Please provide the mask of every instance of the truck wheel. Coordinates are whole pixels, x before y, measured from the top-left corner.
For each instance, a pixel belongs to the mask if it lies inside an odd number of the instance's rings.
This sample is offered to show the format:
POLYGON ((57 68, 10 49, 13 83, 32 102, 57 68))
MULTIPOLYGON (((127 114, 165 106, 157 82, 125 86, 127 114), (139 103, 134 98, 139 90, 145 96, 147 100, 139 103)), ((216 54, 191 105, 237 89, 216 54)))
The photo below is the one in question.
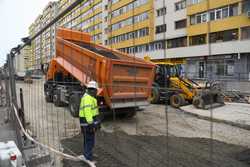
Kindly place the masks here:
POLYGON ((138 112, 134 111, 131 111, 127 113, 126 116, 128 118, 133 118, 136 114, 138 112))
POLYGON ((54 94, 53 95, 53 101, 55 106, 59 107, 63 105, 63 104, 60 99, 60 90, 55 90, 54 94))
POLYGON ((160 97, 160 95, 159 88, 155 86, 152 88, 150 100, 152 104, 156 104, 159 103, 160 97))
POLYGON ((50 103, 53 102, 53 96, 49 94, 51 93, 49 91, 45 91, 45 98, 46 102, 50 103))
POLYGON ((80 101, 81 97, 80 99, 80 95, 76 94, 74 94, 70 96, 69 103, 69 110, 71 115, 76 118, 79 117, 79 113, 80 101))
POLYGON ((182 106, 183 104, 184 106, 185 100, 180 94, 175 94, 171 96, 170 99, 170 105, 176 108, 178 108, 182 106))

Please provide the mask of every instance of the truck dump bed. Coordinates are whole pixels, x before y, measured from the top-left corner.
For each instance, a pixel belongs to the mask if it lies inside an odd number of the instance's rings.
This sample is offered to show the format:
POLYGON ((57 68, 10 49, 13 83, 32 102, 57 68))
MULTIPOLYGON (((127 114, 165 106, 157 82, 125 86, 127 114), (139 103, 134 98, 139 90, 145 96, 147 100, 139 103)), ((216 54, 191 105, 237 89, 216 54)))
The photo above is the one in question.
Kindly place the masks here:
POLYGON ((56 42, 56 57, 51 61, 47 75, 47 80, 52 79, 55 73, 60 71, 65 75, 69 74, 81 82, 81 84, 86 85, 91 80, 96 80, 99 84, 98 96, 103 97, 105 104, 110 108, 121 108, 139 106, 148 104, 148 99, 151 94, 151 87, 154 77, 154 64, 147 62, 142 59, 136 58, 116 50, 112 50, 103 46, 91 42, 91 37, 87 34, 82 32, 59 28, 57 31, 56 42))

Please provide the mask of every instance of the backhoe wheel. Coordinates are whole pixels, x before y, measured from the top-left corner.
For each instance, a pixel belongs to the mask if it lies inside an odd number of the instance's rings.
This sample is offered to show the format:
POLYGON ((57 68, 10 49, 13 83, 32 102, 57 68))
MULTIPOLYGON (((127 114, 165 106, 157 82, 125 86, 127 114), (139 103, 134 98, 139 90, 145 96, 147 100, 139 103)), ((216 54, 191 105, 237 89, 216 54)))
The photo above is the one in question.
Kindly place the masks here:
POLYGON ((155 86, 152 88, 150 100, 152 104, 156 104, 159 103, 160 97, 160 95, 159 88, 155 86))
POLYGON ((171 96, 170 99, 170 105, 173 107, 178 108, 182 106, 183 104, 184 106, 185 100, 186 99, 182 98, 184 97, 179 94, 175 94, 171 96))
POLYGON ((53 102, 55 106, 59 107, 63 105, 63 104, 60 99, 60 90, 55 90, 54 94, 53 95, 53 102))
POLYGON ((205 105, 203 100, 199 95, 198 97, 194 97, 193 100, 192 105, 193 103, 194 107, 198 108, 205 109, 205 105))
POLYGON ((76 118, 79 117, 79 113, 80 101, 81 98, 80 95, 76 94, 72 94, 70 97, 69 102, 69 110, 71 115, 76 118))

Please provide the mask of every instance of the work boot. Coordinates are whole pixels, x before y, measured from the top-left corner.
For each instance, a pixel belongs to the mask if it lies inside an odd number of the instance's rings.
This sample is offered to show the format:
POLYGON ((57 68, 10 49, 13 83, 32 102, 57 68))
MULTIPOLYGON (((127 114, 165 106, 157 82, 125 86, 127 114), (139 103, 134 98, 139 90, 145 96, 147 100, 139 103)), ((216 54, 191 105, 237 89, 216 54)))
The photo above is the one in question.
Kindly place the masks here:
POLYGON ((77 156, 77 158, 82 160, 86 160, 87 159, 83 156, 85 155, 81 155, 77 156))
POLYGON ((96 165, 97 163, 97 161, 92 161, 94 160, 90 161, 88 160, 90 164, 96 165))

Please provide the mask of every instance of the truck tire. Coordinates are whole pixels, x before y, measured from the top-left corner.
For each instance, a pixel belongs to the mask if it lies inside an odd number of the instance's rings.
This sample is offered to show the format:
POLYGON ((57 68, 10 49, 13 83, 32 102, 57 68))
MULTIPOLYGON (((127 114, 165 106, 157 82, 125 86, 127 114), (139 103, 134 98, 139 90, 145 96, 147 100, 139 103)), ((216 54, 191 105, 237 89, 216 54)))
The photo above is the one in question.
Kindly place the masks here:
POLYGON ((45 99, 47 103, 52 103, 53 101, 53 95, 50 94, 53 94, 48 91, 45 91, 45 99))
POLYGON ((156 104, 159 103, 160 99, 160 94, 159 87, 157 86, 153 86, 151 93, 151 95, 150 100, 152 104, 156 104))
POLYGON ((76 118, 79 117, 79 112, 80 102, 81 98, 79 94, 73 94, 70 96, 69 103, 69 111, 73 118, 74 117, 76 118))
POLYGON ((173 107, 178 108, 182 106, 183 104, 184 106, 185 100, 186 99, 182 98, 184 97, 179 94, 175 94, 171 96, 170 99, 170 105, 173 107))
POLYGON ((123 108, 125 109, 120 109, 118 113, 115 114, 116 116, 123 119, 124 118, 132 118, 136 115, 138 108, 123 108))
POLYGON ((134 109, 134 111, 131 111, 126 114, 126 117, 129 118, 133 118, 136 114, 137 113, 134 109))
POLYGON ((55 106, 59 107, 63 106, 63 103, 60 99, 60 90, 55 90, 53 96, 53 102, 55 106))

